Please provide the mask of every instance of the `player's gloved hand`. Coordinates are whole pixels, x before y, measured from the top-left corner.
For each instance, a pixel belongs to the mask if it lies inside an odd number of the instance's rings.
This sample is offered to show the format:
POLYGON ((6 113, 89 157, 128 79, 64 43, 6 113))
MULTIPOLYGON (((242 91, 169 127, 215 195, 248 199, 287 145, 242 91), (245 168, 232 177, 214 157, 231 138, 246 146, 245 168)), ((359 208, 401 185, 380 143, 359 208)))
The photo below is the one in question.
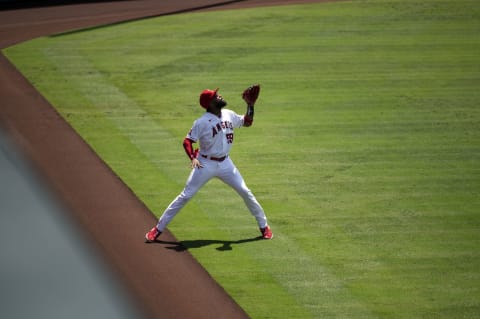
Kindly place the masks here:
POLYGON ((198 169, 203 168, 203 166, 197 158, 193 158, 191 162, 191 168, 193 169, 200 168, 198 169))
POLYGON ((252 106, 254 105, 259 95, 260 91, 260 86, 259 84, 255 84, 244 90, 243 94, 242 92, 242 97, 247 104, 247 105, 252 106))

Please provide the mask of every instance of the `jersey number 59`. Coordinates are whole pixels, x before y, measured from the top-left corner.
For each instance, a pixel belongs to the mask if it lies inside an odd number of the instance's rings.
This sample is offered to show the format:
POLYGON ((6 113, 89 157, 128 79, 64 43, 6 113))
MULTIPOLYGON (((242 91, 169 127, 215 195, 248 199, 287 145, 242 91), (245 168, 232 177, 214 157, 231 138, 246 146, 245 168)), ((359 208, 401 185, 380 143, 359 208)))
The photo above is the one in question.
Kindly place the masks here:
POLYGON ((233 133, 230 133, 226 134, 227 143, 230 144, 232 144, 233 143, 234 135, 233 133))

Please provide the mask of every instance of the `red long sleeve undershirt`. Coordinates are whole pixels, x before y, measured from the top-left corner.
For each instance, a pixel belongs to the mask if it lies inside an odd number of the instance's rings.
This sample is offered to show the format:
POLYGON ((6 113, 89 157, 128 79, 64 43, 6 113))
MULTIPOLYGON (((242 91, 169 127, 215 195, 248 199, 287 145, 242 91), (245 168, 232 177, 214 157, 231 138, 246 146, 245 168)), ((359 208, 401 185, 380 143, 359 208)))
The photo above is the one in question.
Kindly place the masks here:
POLYGON ((194 150, 193 145, 193 143, 195 142, 188 138, 185 138, 183 142, 183 146, 187 155, 191 160, 197 157, 198 150, 194 150))
POLYGON ((244 126, 247 127, 251 126, 253 122, 253 117, 248 115, 249 114, 245 114, 244 117, 244 126))

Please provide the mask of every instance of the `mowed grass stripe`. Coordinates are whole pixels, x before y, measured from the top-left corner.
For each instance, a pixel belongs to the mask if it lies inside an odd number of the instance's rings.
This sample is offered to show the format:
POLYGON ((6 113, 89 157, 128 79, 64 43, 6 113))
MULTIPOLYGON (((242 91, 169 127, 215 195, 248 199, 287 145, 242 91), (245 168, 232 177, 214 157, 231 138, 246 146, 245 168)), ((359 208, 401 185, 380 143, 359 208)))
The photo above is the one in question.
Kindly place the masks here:
POLYGON ((61 44, 44 50, 45 56, 63 73, 63 77, 68 79, 72 86, 93 105, 129 139, 131 144, 136 146, 146 157, 151 163, 155 164, 162 173, 168 176, 175 183, 172 172, 178 162, 178 137, 174 136, 153 119, 136 102, 130 98, 120 89, 114 85, 97 69, 73 46, 67 46, 61 44))

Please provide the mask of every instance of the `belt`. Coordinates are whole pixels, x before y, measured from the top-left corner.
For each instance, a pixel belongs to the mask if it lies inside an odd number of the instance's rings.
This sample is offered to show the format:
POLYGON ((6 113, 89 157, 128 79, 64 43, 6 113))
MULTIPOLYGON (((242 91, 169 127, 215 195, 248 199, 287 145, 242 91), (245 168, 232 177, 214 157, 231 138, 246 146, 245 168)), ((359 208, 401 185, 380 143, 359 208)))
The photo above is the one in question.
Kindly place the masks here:
POLYGON ((218 158, 218 157, 209 156, 201 154, 202 157, 215 161, 222 162, 226 159, 228 155, 218 158))

